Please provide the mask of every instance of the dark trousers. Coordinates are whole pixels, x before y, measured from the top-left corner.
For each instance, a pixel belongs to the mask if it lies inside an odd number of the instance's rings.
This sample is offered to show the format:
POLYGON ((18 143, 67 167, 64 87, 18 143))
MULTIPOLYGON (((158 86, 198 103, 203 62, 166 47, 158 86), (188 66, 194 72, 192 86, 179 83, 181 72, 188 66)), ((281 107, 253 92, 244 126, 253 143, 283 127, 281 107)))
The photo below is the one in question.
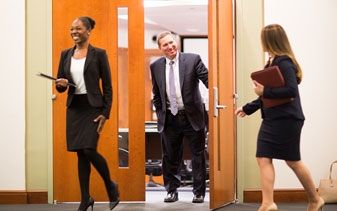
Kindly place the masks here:
POLYGON ((169 110, 167 113, 164 130, 162 133, 162 144, 163 160, 162 164, 164 183, 166 190, 169 192, 175 191, 180 185, 181 181, 180 173, 183 155, 183 139, 187 139, 192 156, 192 164, 193 186, 193 193, 197 195, 205 195, 206 183, 206 175, 205 152, 205 132, 203 129, 196 132, 193 128, 184 112, 179 112, 177 115, 173 116, 169 110))

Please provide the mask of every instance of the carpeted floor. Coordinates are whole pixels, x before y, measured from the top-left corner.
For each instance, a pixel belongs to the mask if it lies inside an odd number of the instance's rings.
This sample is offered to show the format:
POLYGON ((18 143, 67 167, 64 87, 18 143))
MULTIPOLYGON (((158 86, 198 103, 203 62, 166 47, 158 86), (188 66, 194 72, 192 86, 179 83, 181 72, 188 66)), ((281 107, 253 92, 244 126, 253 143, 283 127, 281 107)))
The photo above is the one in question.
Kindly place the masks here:
MULTIPOLYGON (((209 196, 206 192, 205 202, 201 204, 197 204, 191 203, 193 196, 192 192, 189 190, 179 190, 179 201, 172 203, 164 203, 163 199, 167 193, 163 191, 146 191, 146 202, 123 202, 118 205, 113 211, 209 211, 209 196)), ((79 205, 78 203, 63 203, 59 204, 45 204, 13 205, 0 205, 0 211, 76 211, 79 205)), ((250 203, 243 204, 237 203, 239 204, 230 204, 224 207, 218 209, 215 211, 257 211, 259 204, 248 204, 250 203)), ((280 211, 306 211, 306 203, 279 203, 278 206, 280 211)), ((109 211, 108 203, 104 202, 95 202, 94 211, 109 211)), ((324 211, 337 211, 337 204, 331 205, 332 204, 324 206, 324 211)), ((90 207, 87 211, 91 211, 90 207)))
MULTIPOLYGON (((257 211, 259 205, 257 204, 232 204, 227 206, 216 210, 217 211, 257 211)), ((307 204, 303 203, 279 203, 278 206, 279 211, 306 211, 307 204)), ((323 209, 325 211, 337 211, 337 204, 331 205, 330 203, 329 205, 325 205, 323 209)))
MULTIPOLYGON (((175 211, 208 211, 208 203, 200 204, 191 204, 193 203, 179 201, 175 203, 170 204, 162 203, 122 203, 117 206, 114 211, 175 211)), ((78 204, 59 204, 55 205, 49 204, 50 205, 45 204, 43 205, 0 205, 0 211, 73 211, 77 210, 78 204)), ((258 204, 232 204, 218 209, 215 211, 256 211, 258 208, 258 204)), ((306 211, 306 204, 284 204, 278 204, 278 206, 280 211, 306 211)), ((94 205, 94 211, 108 211, 108 203, 100 203, 94 205)), ((325 206, 323 210, 326 211, 337 211, 337 204, 331 205, 331 204, 325 206)), ((91 211, 90 207, 87 211, 91 211)))

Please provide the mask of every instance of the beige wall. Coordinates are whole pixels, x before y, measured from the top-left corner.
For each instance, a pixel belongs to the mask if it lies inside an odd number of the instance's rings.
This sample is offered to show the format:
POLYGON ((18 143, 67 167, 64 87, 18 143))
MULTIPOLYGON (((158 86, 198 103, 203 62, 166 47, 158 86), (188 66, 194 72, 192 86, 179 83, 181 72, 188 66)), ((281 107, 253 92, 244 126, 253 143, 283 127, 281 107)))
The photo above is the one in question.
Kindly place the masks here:
MULTIPOLYGON (((252 71, 261 68, 264 64, 264 59, 260 43, 260 33, 263 23, 263 0, 236 0, 236 73, 237 93, 239 96, 237 103, 238 107, 243 105, 247 102, 254 100, 256 96, 252 89, 253 85, 249 76, 252 71)), ((260 113, 257 112, 249 117, 242 118, 238 118, 237 123, 237 127, 238 171, 238 197, 239 201, 243 200, 242 194, 243 190, 250 188, 259 188, 259 174, 257 164, 255 159, 256 139, 260 123, 260 113)))
POLYGON ((33 1, 26 1, 26 90, 26 187, 27 191, 31 191, 40 190, 44 191, 49 190, 49 201, 51 201, 52 193, 52 132, 51 117, 52 113, 51 104, 51 94, 52 96, 51 82, 36 76, 36 72, 41 72, 51 74, 52 70, 51 60, 52 62, 51 47, 52 43, 51 32, 52 27, 51 22, 51 4, 52 0, 35 0, 33 1))

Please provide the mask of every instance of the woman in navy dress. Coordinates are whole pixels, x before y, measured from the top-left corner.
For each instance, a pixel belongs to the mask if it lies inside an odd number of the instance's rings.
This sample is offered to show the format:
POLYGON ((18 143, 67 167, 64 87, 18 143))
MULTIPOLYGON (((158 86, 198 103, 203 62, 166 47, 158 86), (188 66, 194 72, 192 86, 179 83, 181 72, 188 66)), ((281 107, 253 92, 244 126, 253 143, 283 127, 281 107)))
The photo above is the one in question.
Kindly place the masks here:
POLYGON ((240 117, 252 114, 260 108, 263 121, 258 134, 256 155, 260 173, 262 193, 262 204, 258 211, 278 210, 273 198, 273 192, 275 177, 275 173, 273 163, 273 159, 278 159, 285 160, 286 164, 293 170, 303 186, 308 196, 308 211, 316 211, 322 209, 324 202, 322 198, 317 194, 316 188, 309 171, 301 160, 300 149, 300 141, 301 131, 305 118, 302 110, 298 86, 302 79, 302 71, 294 55, 284 29, 279 24, 274 24, 264 27, 261 33, 261 41, 263 50, 269 54, 269 60, 265 67, 274 66, 278 66, 284 78, 285 86, 276 88, 266 87, 254 80, 254 90, 258 97, 257 99, 237 109, 234 113, 240 117), (292 98, 292 101, 284 104, 268 108, 264 107, 261 97, 271 99, 292 98))

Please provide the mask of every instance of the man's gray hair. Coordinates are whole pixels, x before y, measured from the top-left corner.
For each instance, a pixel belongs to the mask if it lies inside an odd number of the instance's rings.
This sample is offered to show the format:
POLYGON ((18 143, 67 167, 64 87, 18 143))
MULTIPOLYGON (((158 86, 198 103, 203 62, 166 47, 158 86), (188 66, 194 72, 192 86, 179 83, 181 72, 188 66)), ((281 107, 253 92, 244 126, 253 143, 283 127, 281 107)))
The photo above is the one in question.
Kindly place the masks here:
POLYGON ((160 46, 160 40, 168 35, 171 35, 174 40, 176 40, 176 35, 169 31, 164 31, 160 33, 159 34, 157 37, 157 42, 159 48, 160 46))

